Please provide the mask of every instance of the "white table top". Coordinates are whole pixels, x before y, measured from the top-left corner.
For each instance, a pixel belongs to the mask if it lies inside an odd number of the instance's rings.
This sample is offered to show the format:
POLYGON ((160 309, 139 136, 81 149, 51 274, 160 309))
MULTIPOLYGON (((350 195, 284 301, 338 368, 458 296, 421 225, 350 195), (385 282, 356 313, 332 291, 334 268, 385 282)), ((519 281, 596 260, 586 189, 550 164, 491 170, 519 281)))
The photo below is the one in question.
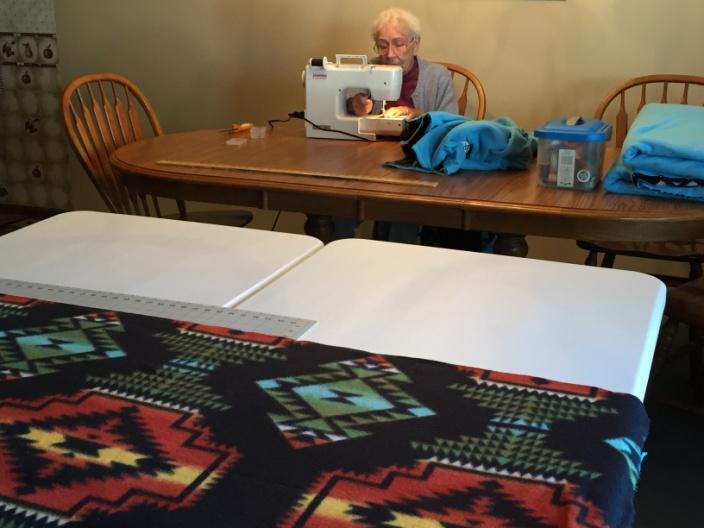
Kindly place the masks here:
POLYGON ((5 278, 219 306, 234 306, 322 247, 321 241, 309 236, 154 218, 85 211, 64 213, 0 237, 0 277, 5 278))
POLYGON ((665 300, 666 287, 656 278, 635 272, 399 244, 353 239, 333 242, 240 305, 239 308, 313 319, 319 321, 302 339, 389 355, 404 355, 594 386, 644 397, 665 300))

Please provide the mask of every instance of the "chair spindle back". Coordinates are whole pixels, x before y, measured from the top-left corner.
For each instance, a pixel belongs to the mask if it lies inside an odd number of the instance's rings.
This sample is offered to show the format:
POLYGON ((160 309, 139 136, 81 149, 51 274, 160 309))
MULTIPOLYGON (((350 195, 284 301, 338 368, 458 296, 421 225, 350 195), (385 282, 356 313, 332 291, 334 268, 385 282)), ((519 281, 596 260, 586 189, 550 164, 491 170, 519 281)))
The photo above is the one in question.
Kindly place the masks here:
POLYGON ((448 70, 454 82, 456 78, 459 82, 458 109, 460 115, 464 115, 467 108, 469 85, 472 85, 476 93, 477 104, 474 119, 479 120, 484 119, 486 111, 486 96, 482 85, 478 78, 468 69, 461 66, 449 63, 437 62, 448 70))
POLYGON ((631 113, 634 117, 646 103, 651 102, 689 104, 704 104, 704 77, 672 74, 658 74, 633 78, 623 83, 610 92, 599 104, 593 116, 597 119, 603 119, 608 112, 613 118, 614 129, 613 142, 616 147, 622 147, 624 140, 629 128, 631 113), (618 107, 609 106, 618 98, 618 107), (672 85, 677 85, 674 89, 672 85))
POLYGON ((162 135, 161 126, 152 107, 140 89, 129 80, 119 75, 108 73, 100 73, 87 75, 77 78, 66 87, 62 96, 62 115, 72 148, 111 212, 128 213, 137 212, 137 204, 131 203, 126 190, 110 164, 109 157, 115 149, 145 137, 143 131, 143 123, 148 123, 153 135, 162 135))

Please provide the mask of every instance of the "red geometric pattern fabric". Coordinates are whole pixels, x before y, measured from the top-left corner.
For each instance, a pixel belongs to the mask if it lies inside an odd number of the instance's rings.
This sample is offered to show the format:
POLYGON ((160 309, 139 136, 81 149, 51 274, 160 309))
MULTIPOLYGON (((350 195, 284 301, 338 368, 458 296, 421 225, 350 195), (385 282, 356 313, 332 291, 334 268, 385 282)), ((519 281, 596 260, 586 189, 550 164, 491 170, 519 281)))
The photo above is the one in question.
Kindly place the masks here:
POLYGON ((633 498, 649 423, 642 403, 633 396, 551 380, 398 356, 388 356, 205 325, 4 296, 10 310, 0 311, 0 360, 19 373, 19 361, 50 361, 27 376, 6 377, 0 384, 0 527, 42 528, 66 525, 86 527, 296 527, 455 528, 473 526, 535 528, 598 528, 631 526, 634 518, 633 498), (109 323, 109 333, 93 336, 68 328, 71 321, 80 321, 81 331, 109 323), (108 352, 84 361, 91 340, 98 339, 108 352), (20 359, 8 336, 17 336, 25 355, 20 359))
POLYGON ((576 496, 573 487, 569 484, 507 478, 422 460, 410 468, 384 468, 371 475, 340 472, 327 473, 305 494, 304 499, 283 526, 290 528, 301 526, 312 528, 345 528, 351 526, 436 526, 453 527, 478 526, 544 528, 562 525, 600 527, 606 526, 597 507, 576 496))
POLYGON ((81 391, 73 394, 41 397, 33 401, 7 399, 0 403, 0 430, 3 440, 0 445, 0 500, 6 503, 28 504, 59 519, 82 519, 94 512, 109 513, 128 511, 141 504, 172 509, 192 505, 240 456, 235 448, 215 445, 208 429, 198 423, 199 416, 90 391, 81 391))

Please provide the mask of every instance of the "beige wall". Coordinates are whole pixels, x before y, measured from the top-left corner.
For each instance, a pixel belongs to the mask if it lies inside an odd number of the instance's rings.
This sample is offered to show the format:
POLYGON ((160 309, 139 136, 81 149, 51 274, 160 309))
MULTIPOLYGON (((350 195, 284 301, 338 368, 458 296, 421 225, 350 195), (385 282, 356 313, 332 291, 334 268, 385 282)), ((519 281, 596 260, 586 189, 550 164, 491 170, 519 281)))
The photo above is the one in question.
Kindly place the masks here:
MULTIPOLYGON (((149 97, 167 131, 226 126, 235 121, 263 122, 275 118, 285 118, 288 112, 303 109, 304 92, 299 77, 308 57, 344 53, 372 53, 368 25, 376 12, 392 3, 373 0, 340 1, 332 0, 120 0, 56 0, 55 5, 61 60, 59 73, 64 83, 78 75, 98 71, 120 72, 137 82, 149 97)), ((422 57, 462 64, 479 76, 487 92, 488 116, 508 115, 526 129, 541 126, 546 120, 564 114, 591 114, 601 96, 620 80, 642 74, 661 72, 704 74, 702 59, 704 6, 703 0, 414 0, 396 3, 415 12, 423 23, 422 57)), ((537 240, 534 255, 578 261, 582 254, 572 251, 573 242, 537 240)), ((75 181, 77 207, 100 207, 99 201, 88 184, 75 181)), ((285 224, 297 230, 301 218, 289 217, 285 224)), ((256 219, 263 228, 273 216, 265 214, 256 219)))

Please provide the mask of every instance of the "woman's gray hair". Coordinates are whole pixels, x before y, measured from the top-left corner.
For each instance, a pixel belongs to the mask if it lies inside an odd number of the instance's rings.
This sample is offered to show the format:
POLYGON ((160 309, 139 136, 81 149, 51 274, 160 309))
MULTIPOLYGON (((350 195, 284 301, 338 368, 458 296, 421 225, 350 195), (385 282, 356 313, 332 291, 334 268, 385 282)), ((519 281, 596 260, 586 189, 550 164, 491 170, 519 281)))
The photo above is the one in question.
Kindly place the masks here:
POLYGON ((408 31, 408 36, 411 41, 416 41, 420 39, 421 33, 421 27, 418 17, 406 10, 401 8, 394 7, 385 10, 379 13, 373 22, 372 27, 372 37, 375 42, 382 27, 389 23, 395 23, 400 26, 405 27, 408 31))

